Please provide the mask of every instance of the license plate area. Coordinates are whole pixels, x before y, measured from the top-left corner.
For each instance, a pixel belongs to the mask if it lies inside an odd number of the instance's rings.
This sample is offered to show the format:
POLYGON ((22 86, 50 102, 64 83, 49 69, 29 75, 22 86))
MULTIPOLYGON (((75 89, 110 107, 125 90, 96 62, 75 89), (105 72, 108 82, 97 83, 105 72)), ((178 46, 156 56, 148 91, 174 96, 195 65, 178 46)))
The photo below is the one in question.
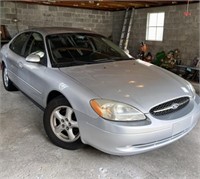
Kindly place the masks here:
POLYGON ((173 125, 173 131, 172 135, 176 135, 176 134, 181 132, 189 128, 190 128, 191 124, 191 120, 192 119, 188 118, 181 121, 177 122, 173 125))

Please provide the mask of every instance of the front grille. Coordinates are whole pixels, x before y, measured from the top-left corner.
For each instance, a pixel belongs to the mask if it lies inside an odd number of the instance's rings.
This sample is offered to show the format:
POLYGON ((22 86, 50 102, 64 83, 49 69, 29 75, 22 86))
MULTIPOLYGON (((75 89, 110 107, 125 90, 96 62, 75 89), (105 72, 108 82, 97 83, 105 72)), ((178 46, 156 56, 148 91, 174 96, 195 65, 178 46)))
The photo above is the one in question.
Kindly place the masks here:
POLYGON ((188 104, 190 100, 189 97, 183 97, 179 98, 166 102, 155 107, 150 110, 150 113, 155 116, 159 116, 169 114, 179 110, 183 108, 188 104))

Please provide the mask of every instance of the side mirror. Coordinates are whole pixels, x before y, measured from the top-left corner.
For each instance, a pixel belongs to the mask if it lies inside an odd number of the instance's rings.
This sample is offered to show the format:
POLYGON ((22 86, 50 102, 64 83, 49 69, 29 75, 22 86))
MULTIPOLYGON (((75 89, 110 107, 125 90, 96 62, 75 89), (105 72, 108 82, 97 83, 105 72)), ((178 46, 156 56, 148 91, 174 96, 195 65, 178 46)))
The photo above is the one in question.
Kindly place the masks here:
POLYGON ((38 51, 36 52, 34 52, 27 56, 26 59, 27 62, 37 63, 40 62, 41 58, 44 56, 44 52, 38 51))
POLYGON ((37 63, 40 62, 40 57, 38 55, 34 54, 31 54, 27 56, 26 59, 27 62, 37 63))

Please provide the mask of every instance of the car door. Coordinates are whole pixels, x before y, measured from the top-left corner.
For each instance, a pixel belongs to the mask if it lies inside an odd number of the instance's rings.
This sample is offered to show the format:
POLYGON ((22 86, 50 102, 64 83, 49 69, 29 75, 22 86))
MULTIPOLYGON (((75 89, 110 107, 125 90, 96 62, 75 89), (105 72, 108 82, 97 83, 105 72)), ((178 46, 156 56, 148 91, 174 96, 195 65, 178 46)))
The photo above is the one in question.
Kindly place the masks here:
POLYGON ((19 68, 20 68, 19 72, 19 76, 21 81, 23 84, 22 90, 25 93, 31 98, 39 104, 41 105, 42 104, 44 88, 45 88, 45 81, 46 63, 47 62, 44 41, 42 35, 36 32, 33 32, 30 36, 28 41, 27 42, 25 47, 23 53, 24 58, 19 62, 20 64, 19 68), (31 54, 34 53, 38 53, 43 51, 44 55, 43 57, 42 57, 40 62, 36 63, 26 61, 26 57, 31 54))
POLYGON ((20 34, 12 40, 9 46, 9 50, 7 51, 5 55, 6 59, 6 66, 8 70, 8 75, 12 82, 20 88, 21 88, 21 85, 24 85, 21 82, 19 75, 19 68, 21 65, 20 61, 24 60, 24 57, 22 56, 22 52, 24 48, 27 41, 28 40, 31 33, 29 32, 25 32, 20 34))

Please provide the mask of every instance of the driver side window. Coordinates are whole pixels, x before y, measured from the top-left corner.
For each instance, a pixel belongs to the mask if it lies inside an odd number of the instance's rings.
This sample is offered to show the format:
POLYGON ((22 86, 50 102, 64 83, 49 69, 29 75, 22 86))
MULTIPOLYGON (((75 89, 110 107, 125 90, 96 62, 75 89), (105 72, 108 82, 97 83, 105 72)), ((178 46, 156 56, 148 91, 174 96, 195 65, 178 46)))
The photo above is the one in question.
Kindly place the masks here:
POLYGON ((41 64, 45 65, 46 63, 46 58, 45 47, 43 38, 41 34, 35 32, 33 33, 32 33, 26 45, 24 53, 24 57, 26 57, 31 54, 35 52, 43 52, 44 54, 44 55, 41 59, 41 64))

